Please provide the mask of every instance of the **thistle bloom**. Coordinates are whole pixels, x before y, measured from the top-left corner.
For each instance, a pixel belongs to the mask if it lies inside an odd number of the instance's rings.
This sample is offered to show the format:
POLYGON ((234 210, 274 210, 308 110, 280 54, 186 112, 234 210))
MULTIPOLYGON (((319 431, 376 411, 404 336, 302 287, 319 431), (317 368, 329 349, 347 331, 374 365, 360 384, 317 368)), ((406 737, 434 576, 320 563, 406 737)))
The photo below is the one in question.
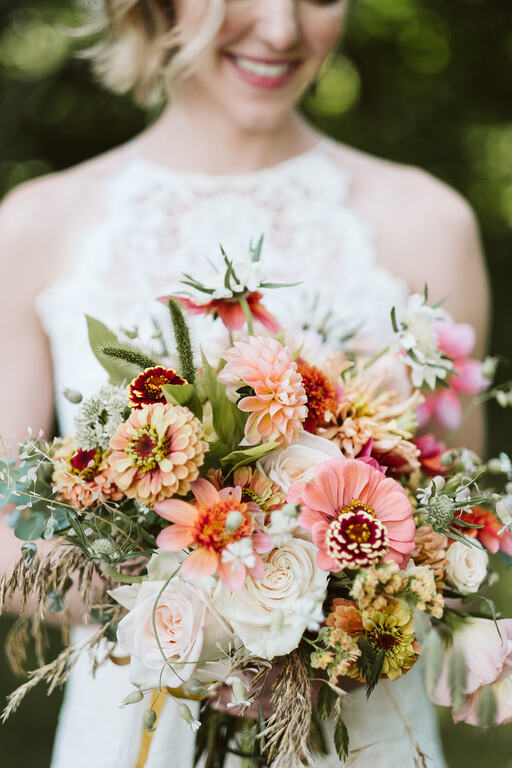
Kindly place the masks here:
POLYGON ((288 494, 288 502, 302 504, 302 511, 298 518, 299 524, 312 532, 313 541, 318 548, 317 565, 324 570, 338 572, 346 568, 367 567, 388 558, 395 560, 401 568, 405 567, 414 548, 415 527, 411 504, 402 488, 395 480, 386 477, 377 469, 360 461, 342 458, 324 462, 317 466, 313 479, 307 483, 292 485, 288 494))
POLYGON ((52 477, 53 486, 60 500, 68 502, 76 509, 83 510, 107 500, 120 500, 124 495, 113 479, 103 451, 99 449, 95 449, 87 451, 79 448, 77 441, 71 437, 65 437, 53 455, 54 463, 54 469, 52 477))
POLYGON ((264 563, 259 554, 271 551, 274 545, 271 539, 262 532, 263 513, 256 503, 242 501, 242 489, 238 487, 227 487, 218 491, 208 480, 198 479, 190 485, 197 504, 171 499, 156 504, 155 509, 157 513, 174 524, 164 529, 157 537, 157 544, 162 550, 177 551, 193 545, 194 549, 184 560, 181 572, 185 578, 193 580, 217 573, 225 586, 231 591, 239 591, 243 586, 247 573, 260 580, 264 573, 264 563))
POLYGON ((236 342, 234 346, 225 353, 226 365, 219 375, 220 381, 236 388, 242 383, 248 386, 254 391, 254 395, 243 397, 237 405, 241 410, 250 414, 245 427, 245 436, 248 443, 252 445, 260 444, 263 440, 288 444, 292 442, 303 428, 302 423, 307 415, 307 399, 301 377, 287 347, 283 347, 276 339, 250 336, 248 342, 236 342))
POLYGON ((112 451, 109 462, 114 479, 127 496, 150 506, 177 493, 184 494, 189 491, 191 482, 198 477, 199 468, 203 463, 207 445, 202 439, 203 433, 201 424, 186 407, 157 403, 132 412, 129 418, 118 429, 110 441, 112 451))
MULTIPOLYGON (((203 304, 197 303, 185 297, 175 295, 171 297, 175 300, 186 310, 192 314, 200 314, 218 316, 228 331, 236 331, 242 329, 247 321, 239 297, 215 299, 203 304)), ((245 296, 249 309, 254 319, 259 322, 273 334, 277 334, 282 329, 278 321, 264 306, 261 302, 263 295, 258 291, 252 291, 245 296)), ((168 297, 163 297, 159 300, 167 303, 168 297)))
POLYGON ((172 369, 167 369, 161 366, 147 368, 132 381, 128 388, 128 401, 132 409, 140 409, 147 405, 158 403, 166 404, 168 402, 162 392, 162 386, 169 384, 174 385, 182 385, 187 382, 172 369))
POLYGON ((448 389, 442 388, 431 394, 427 394, 424 403, 419 406, 417 413, 420 428, 432 419, 436 419, 444 428, 453 429, 459 425, 462 417, 462 407, 459 399, 460 395, 476 395, 487 389, 490 384, 490 380, 484 377, 482 372, 483 362, 468 357, 475 345, 476 337, 475 330, 471 325, 464 323, 456 323, 446 312, 444 317, 433 324, 433 329, 436 335, 438 346, 442 353, 453 360, 454 373, 449 375, 447 379, 448 389))

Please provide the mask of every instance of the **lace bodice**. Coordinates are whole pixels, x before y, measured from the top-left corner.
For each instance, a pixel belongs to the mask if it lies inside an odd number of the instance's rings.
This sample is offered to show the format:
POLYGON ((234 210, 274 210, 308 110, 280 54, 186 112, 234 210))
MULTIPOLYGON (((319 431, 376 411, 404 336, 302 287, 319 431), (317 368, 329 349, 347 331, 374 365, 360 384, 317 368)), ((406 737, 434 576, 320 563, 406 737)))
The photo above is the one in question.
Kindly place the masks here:
MULTIPOLYGON (((220 261, 219 242, 230 256, 239 260, 247 254, 249 242, 264 234, 263 265, 268 275, 280 282, 303 282, 299 288, 268 291, 264 303, 286 324, 303 316, 315 302, 322 313, 332 309, 349 322, 365 319, 365 333, 380 341, 390 327, 389 311, 392 304, 403 300, 407 291, 405 283, 379 266, 376 241, 371 227, 350 209, 350 174, 340 165, 334 142, 323 138, 314 149, 267 169, 238 176, 210 176, 177 172, 141 158, 130 146, 126 150, 124 167, 109 179, 102 204, 103 214, 89 231, 79 233, 66 275, 39 295, 36 306, 51 342, 61 431, 71 430, 74 408, 62 396, 63 388, 72 387, 88 394, 105 382, 105 375, 88 348, 85 314, 93 315, 114 329, 139 327, 140 338, 150 341, 155 329, 151 320, 160 318, 164 307, 155 301, 156 297, 176 291, 183 271, 199 276, 207 267, 207 258, 220 261)), ((204 344, 204 329, 198 333, 204 344)))

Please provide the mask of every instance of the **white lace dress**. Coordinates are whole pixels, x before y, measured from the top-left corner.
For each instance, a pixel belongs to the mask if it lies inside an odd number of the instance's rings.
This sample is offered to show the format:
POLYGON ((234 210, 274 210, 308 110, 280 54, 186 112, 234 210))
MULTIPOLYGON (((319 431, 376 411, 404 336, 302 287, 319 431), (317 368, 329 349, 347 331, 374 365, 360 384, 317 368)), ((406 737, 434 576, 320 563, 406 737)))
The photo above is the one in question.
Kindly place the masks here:
MULTIPOLYGON (((373 230, 349 208, 350 176, 340 165, 332 141, 322 140, 314 149, 271 168, 240 176, 216 177, 176 172, 145 160, 128 146, 122 170, 111 177, 103 204, 104 215, 91 230, 81 233, 72 251, 67 275, 38 296, 38 311, 51 343, 61 433, 72 431, 75 408, 61 396, 67 386, 89 395, 105 382, 105 374, 89 350, 84 315, 93 315, 114 329, 139 327, 140 337, 149 339, 155 330, 148 317, 161 323, 163 306, 155 302, 155 297, 175 291, 183 271, 199 275, 205 269, 206 257, 217 259, 219 242, 234 259, 246 256, 249 240, 264 234, 263 264, 275 280, 287 282, 303 281, 301 289, 269 291, 265 303, 287 326, 293 320, 334 309, 337 315, 349 322, 364 317, 368 334, 382 341, 388 331, 390 305, 404 300, 408 289, 402 281, 379 266, 373 230)), ((127 668, 108 663, 92 678, 85 658, 74 668, 68 684, 55 743, 52 768, 135 768, 140 746, 143 703, 119 710, 118 703, 130 690, 127 668)), ((363 691, 352 694, 344 715, 351 735, 351 753, 346 765, 362 768, 444 767, 433 713, 423 692, 417 667, 395 684, 380 683, 368 702, 363 691)), ((191 768, 194 737, 169 700, 165 705, 149 753, 147 768, 191 768)), ((334 768, 341 764, 336 757, 318 759, 318 768, 334 768)), ((203 345, 209 343, 199 320, 196 327, 203 345)), ((85 628, 74 631, 77 642, 89 631, 85 628)))

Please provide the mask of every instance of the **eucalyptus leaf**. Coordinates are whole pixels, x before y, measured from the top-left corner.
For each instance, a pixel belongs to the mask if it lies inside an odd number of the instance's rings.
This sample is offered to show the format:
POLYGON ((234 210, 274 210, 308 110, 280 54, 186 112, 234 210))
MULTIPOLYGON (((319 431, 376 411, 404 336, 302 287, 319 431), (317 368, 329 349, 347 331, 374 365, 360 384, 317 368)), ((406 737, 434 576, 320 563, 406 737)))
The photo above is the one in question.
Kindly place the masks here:
POLYGON ((22 520, 17 524, 14 532, 16 537, 24 541, 33 541, 42 537, 43 532, 46 528, 47 520, 43 513, 31 511, 30 515, 22 520))

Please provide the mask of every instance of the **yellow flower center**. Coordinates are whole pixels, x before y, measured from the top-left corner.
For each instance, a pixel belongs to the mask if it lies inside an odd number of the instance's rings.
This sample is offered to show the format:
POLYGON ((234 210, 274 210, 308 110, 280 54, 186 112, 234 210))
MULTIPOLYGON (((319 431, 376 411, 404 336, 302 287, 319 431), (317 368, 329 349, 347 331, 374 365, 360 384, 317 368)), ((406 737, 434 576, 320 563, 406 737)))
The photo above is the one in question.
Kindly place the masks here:
POLYGON ((137 429, 136 433, 128 442, 125 449, 126 454, 130 457, 133 465, 136 466, 144 472, 155 470, 160 462, 169 452, 169 438, 159 439, 156 428, 151 425, 143 425, 137 429))
POLYGON ((254 528, 251 514, 248 510, 245 502, 238 503, 232 499, 228 499, 219 502, 211 507, 204 509, 197 525, 196 541, 198 545, 212 549, 218 553, 229 544, 251 536, 254 528), (227 532, 226 527, 227 516, 233 511, 237 511, 241 513, 243 520, 236 530, 227 532))
POLYGON ((161 387, 169 383, 169 381, 167 377, 160 373, 156 373, 149 376, 144 382, 144 389, 148 396, 152 399, 156 399, 160 398, 162 394, 161 387))

